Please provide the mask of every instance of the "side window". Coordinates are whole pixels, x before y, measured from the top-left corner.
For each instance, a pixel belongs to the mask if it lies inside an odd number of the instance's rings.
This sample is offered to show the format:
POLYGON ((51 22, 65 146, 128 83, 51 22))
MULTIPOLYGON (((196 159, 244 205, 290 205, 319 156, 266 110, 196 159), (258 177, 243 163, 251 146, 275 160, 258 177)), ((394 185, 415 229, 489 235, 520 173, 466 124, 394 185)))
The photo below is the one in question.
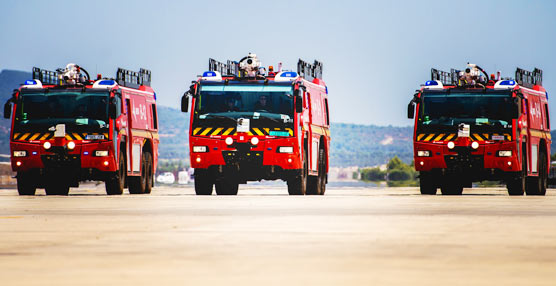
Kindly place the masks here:
POLYGON ((122 105, 121 94, 118 94, 116 97, 116 118, 120 116, 122 114, 121 109, 122 111, 122 105))
POLYGON ((550 130, 550 122, 549 118, 548 105, 546 104, 544 104, 545 117, 546 123, 546 129, 550 130))
POLYGON ((152 115, 153 129, 158 129, 157 120, 157 116, 156 105, 154 104, 151 105, 152 115))
POLYGON ((325 101, 325 105, 326 121, 326 125, 329 126, 330 124, 329 117, 329 113, 328 100, 326 97, 325 101))

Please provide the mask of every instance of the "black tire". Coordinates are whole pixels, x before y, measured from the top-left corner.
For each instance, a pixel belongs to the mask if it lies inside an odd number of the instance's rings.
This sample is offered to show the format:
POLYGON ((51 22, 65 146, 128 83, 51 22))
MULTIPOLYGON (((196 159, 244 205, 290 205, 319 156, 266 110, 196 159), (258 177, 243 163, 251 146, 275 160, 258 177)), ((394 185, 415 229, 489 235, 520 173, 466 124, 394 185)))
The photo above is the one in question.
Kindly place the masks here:
POLYGON ((144 194, 146 190, 147 182, 147 167, 146 156, 147 152, 146 152, 142 154, 141 163, 140 161, 141 175, 139 176, 132 176, 128 177, 129 187, 129 193, 132 194, 144 194))
POLYGON ((546 156, 544 151, 540 151, 538 157, 538 177, 532 177, 528 178, 528 185, 526 191, 526 195, 543 196, 546 194, 547 182, 547 167, 546 156))
POLYGON ((306 195, 323 195, 325 190, 326 178, 326 173, 325 175, 326 170, 324 154, 324 149, 321 148, 319 151, 318 164, 318 176, 308 176, 307 180, 307 184, 306 195))
POLYGON ((420 184, 420 193, 423 195, 436 195, 437 191, 437 185, 434 180, 435 178, 430 174, 427 172, 420 172, 419 180, 420 184))
POLYGON ((305 195, 307 190, 308 164, 307 160, 306 151, 305 154, 302 171, 300 175, 291 178, 287 180, 288 191, 289 195, 305 195))
POLYGON ((443 179, 442 178, 441 191, 442 195, 462 195, 463 190, 463 186, 462 181, 458 179, 456 175, 445 175, 443 179))
POLYGON ((213 181, 209 174, 206 170, 196 169, 195 170, 194 177, 195 189, 196 195, 212 195, 214 182, 213 181))
POLYGON ((17 175, 17 187, 19 195, 24 195, 31 196, 35 195, 36 191, 35 178, 30 174, 26 172, 18 172, 17 175))
POLYGON ((215 182, 215 186, 216 194, 219 195, 237 195, 238 193, 239 183, 232 179, 228 178, 215 182))
POLYGON ((145 156, 146 169, 145 178, 145 192, 146 194, 150 194, 152 190, 153 184, 154 173, 153 170, 153 158, 151 153, 146 151, 145 156))
POLYGON ((527 163, 525 153, 523 149, 522 151, 522 168, 521 172, 517 172, 507 181, 507 185, 508 193, 511 196, 520 196, 524 194, 527 184, 527 163))
POLYGON ((57 177, 54 177, 47 179, 45 190, 46 195, 56 195, 67 196, 69 193, 69 185, 63 178, 57 177))
POLYGON ((110 178, 105 181, 105 185, 106 191, 108 195, 119 195, 123 194, 123 192, 125 185, 125 178, 127 174, 126 169, 126 165, 125 158, 123 152, 120 152, 118 170, 112 174, 110 178))

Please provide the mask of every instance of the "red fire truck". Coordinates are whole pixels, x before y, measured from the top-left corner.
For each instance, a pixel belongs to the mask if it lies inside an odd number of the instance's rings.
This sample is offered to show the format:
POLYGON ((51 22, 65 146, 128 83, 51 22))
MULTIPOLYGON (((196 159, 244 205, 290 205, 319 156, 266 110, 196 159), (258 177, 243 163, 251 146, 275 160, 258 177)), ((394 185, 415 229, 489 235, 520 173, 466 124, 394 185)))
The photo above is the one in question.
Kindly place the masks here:
POLYGON ((422 194, 436 194, 439 187, 443 195, 461 195, 464 187, 471 187, 472 182, 487 180, 493 180, 506 182, 509 195, 545 195, 546 192, 551 140, 548 104, 548 94, 542 86, 542 71, 536 68, 531 72, 517 68, 514 79, 500 77, 500 73, 489 75, 477 65, 469 64, 464 71, 452 69, 449 73, 432 69, 431 78, 415 94, 408 107, 408 118, 415 117, 414 138, 414 157, 416 170, 420 172, 420 189, 422 194), (416 109, 417 116, 413 116, 416 109))
POLYGON ((13 112, 10 142, 12 169, 17 172, 17 186, 20 195, 34 195, 37 188, 45 188, 47 195, 67 195, 70 187, 79 187, 79 181, 96 180, 105 182, 107 194, 114 195, 122 193, 126 186, 132 194, 150 193, 157 162, 159 140, 156 107, 156 95, 150 86, 151 72, 145 69, 135 72, 119 68, 116 79, 103 78, 99 74, 96 80, 92 80, 86 70, 75 64, 68 64, 65 69, 55 71, 33 68, 33 79, 25 82, 6 103, 4 109, 4 117, 9 119, 13 112))
POLYGON ((270 65, 266 71, 255 54, 250 54, 238 62, 228 60, 226 64, 209 59, 209 68, 190 88, 182 98, 182 111, 187 113, 190 99, 192 104, 189 136, 191 165, 195 170, 195 190, 198 195, 211 195, 214 186, 218 195, 237 195, 238 185, 251 181, 282 179, 287 182, 289 195, 303 195, 307 194, 324 195, 327 180, 330 139, 327 88, 322 79, 322 63, 316 61, 311 65, 299 59, 297 72, 281 70, 281 66, 276 70, 270 65))

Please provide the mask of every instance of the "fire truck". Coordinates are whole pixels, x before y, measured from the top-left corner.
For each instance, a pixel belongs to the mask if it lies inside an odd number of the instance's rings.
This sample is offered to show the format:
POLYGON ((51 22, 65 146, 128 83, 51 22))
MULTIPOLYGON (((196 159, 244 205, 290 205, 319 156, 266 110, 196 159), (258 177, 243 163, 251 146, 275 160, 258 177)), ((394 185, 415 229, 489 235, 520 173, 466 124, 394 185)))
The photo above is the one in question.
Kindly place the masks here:
POLYGON ((542 71, 535 68, 532 72, 517 68, 514 78, 502 78, 499 72, 489 75, 479 66, 469 63, 465 71, 452 69, 449 73, 432 68, 431 77, 414 95, 408 106, 408 118, 414 118, 414 156, 415 168, 419 172, 421 194, 434 195, 439 187, 443 195, 461 195, 464 187, 471 187, 472 182, 487 180, 505 182, 509 195, 545 195, 549 168, 551 139, 547 91, 542 86, 542 71))
POLYGON ((328 171, 330 141, 328 101, 328 90, 322 78, 322 63, 317 61, 312 64, 299 60, 297 71, 282 70, 281 62, 276 70, 273 66, 263 67, 255 54, 250 54, 238 62, 228 60, 226 64, 209 58, 209 70, 203 73, 190 87, 182 98, 181 105, 182 112, 187 112, 191 98, 191 108, 189 137, 191 165, 194 169, 195 189, 197 195, 212 195, 214 185, 217 195, 237 195, 238 185, 253 181, 281 179, 287 181, 289 195, 324 195, 328 171))
POLYGON ((27 81, 18 89, 14 90, 13 95, 4 105, 4 117, 12 120, 10 138, 11 163, 13 171, 17 172, 17 187, 20 195, 34 195, 37 188, 45 188, 46 195, 68 195, 69 187, 79 187, 79 182, 88 180, 105 181, 107 195, 121 194, 126 186, 131 194, 150 193, 153 185, 153 175, 156 169, 159 143, 156 107, 156 94, 150 86, 151 72, 145 69, 135 72, 119 68, 116 79, 104 78, 100 74, 93 80, 85 69, 75 64, 68 64, 66 68, 50 71, 33 67, 33 79, 27 81))

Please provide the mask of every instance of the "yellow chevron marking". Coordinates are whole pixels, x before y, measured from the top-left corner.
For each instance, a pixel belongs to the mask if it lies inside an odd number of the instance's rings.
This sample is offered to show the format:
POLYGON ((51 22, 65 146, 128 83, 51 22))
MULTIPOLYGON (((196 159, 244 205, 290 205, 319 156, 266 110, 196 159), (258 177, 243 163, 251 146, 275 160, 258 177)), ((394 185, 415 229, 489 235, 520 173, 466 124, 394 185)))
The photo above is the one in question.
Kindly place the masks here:
POLYGON ((17 139, 17 137, 21 134, 19 133, 14 133, 13 138, 13 139, 17 139))
POLYGON ((433 141, 440 141, 445 134, 441 134, 437 136, 433 141))
POLYGON ((511 141, 511 134, 507 134, 505 135, 508 141, 511 141))
POLYGON ((433 138, 435 134, 431 134, 425 138, 424 141, 430 141, 431 138, 432 140, 432 136, 433 138))
POLYGON ((65 138, 68 140, 73 140, 73 138, 68 134, 66 134, 65 138))
MULTIPOLYGON (((286 128, 286 129, 290 135, 291 136, 293 136, 293 130, 290 128, 286 128)), ((327 131, 327 135, 330 135, 328 133, 327 131)), ((328 131, 328 130, 329 129, 325 130, 328 131)))
POLYGON ((211 135, 218 135, 219 132, 220 134, 220 131, 224 128, 217 128, 213 133, 212 131, 211 135))
POLYGON ((268 128, 263 128, 263 129, 268 136, 269 134, 270 129, 268 128))
POLYGON ((109 134, 107 133, 102 134, 104 135, 105 139, 109 139, 109 134))
POLYGON ((489 140, 490 138, 488 134, 486 133, 484 134, 482 134, 485 139, 485 140, 489 140))
POLYGON ((197 133, 203 128, 195 128, 193 132, 193 135, 197 135, 197 133))
POLYGON ((211 129, 210 127, 206 129, 199 135, 203 136, 209 133, 209 132, 212 128, 211 129))
POLYGON ((25 138, 27 138, 30 134, 31 133, 26 133, 17 140, 25 140, 25 138))
POLYGON ((36 138, 40 136, 40 133, 35 133, 34 135, 29 138, 29 141, 35 140, 36 138))
POLYGON ((257 135, 261 136, 264 135, 263 132, 262 132, 257 128, 253 128, 253 129, 257 135))
POLYGON ((83 140, 83 138, 77 133, 72 133, 73 137, 77 139, 75 140, 83 140))
POLYGON ((421 133, 423 134, 419 134, 417 137, 417 141, 419 141, 427 134, 421 133))
POLYGON ((231 133, 234 129, 235 128, 229 128, 221 135, 227 135, 231 133))
POLYGON ((45 140, 50 134, 51 133, 46 133, 38 140, 45 140))
POLYGON ((253 136, 253 134, 250 130, 247 134, 251 136, 253 136))
POLYGON ((456 134, 451 134, 447 136, 444 140, 445 141, 450 141, 455 135, 456 134))

